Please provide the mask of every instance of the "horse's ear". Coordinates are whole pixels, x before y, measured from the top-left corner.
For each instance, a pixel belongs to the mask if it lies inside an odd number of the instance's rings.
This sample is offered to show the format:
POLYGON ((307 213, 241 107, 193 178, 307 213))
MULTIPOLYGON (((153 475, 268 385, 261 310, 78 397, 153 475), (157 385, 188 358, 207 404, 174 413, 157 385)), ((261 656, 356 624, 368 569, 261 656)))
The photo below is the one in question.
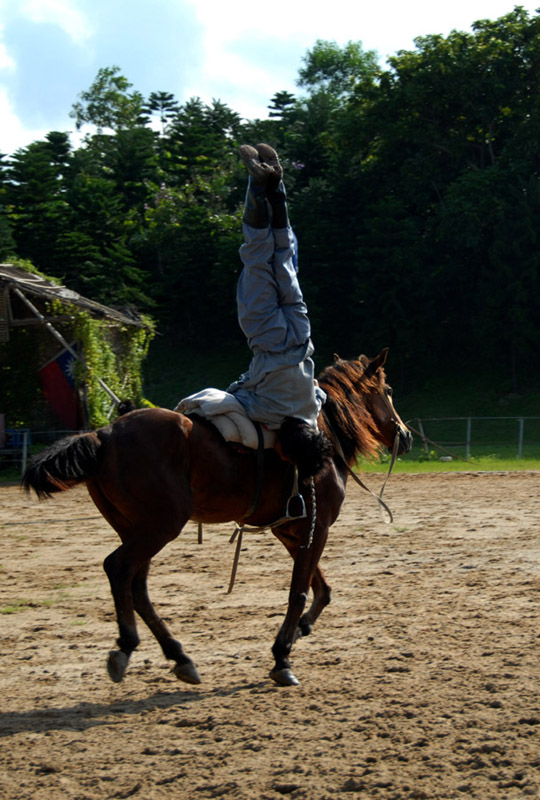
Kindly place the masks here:
POLYGON ((379 368, 383 367, 386 361, 389 350, 389 348, 385 346, 381 351, 376 357, 369 361, 366 367, 366 371, 367 375, 374 375, 379 368))
POLYGON ((341 357, 336 353, 333 354, 334 363, 337 363, 341 361, 341 357))

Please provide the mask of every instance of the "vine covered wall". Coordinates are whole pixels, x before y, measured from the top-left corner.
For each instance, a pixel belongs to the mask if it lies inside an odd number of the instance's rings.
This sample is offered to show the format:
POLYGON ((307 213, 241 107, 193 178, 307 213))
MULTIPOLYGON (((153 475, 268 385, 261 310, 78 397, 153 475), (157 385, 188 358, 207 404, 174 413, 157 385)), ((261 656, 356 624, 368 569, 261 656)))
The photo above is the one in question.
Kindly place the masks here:
MULTIPOLYGON (((75 383, 83 405, 85 421, 91 429, 108 424, 114 415, 114 402, 100 383, 99 378, 121 399, 129 399, 137 406, 150 405, 143 397, 142 380, 142 365, 155 331, 153 321, 147 317, 141 319, 145 327, 122 325, 107 319, 96 319, 89 312, 70 303, 56 300, 45 303, 41 312, 49 319, 53 319, 54 328, 71 344, 75 343, 83 359, 75 368, 75 383)), ((60 428, 60 424, 46 402, 40 387, 39 369, 61 349, 61 345, 43 326, 34 325, 27 327, 11 327, 10 341, 0 344, 0 413, 5 413, 7 427, 28 427, 34 430, 60 428)))
POLYGON ((148 352, 149 345, 154 335, 154 325, 148 317, 144 318, 145 328, 112 325, 109 321, 95 319, 89 313, 73 306, 69 312, 73 319, 72 337, 78 343, 83 355, 84 363, 80 363, 76 371, 77 383, 85 393, 90 428, 95 428, 108 424, 111 418, 112 399, 99 382, 100 378, 121 399, 129 399, 137 406, 150 405, 143 396, 142 381, 142 364, 148 352))

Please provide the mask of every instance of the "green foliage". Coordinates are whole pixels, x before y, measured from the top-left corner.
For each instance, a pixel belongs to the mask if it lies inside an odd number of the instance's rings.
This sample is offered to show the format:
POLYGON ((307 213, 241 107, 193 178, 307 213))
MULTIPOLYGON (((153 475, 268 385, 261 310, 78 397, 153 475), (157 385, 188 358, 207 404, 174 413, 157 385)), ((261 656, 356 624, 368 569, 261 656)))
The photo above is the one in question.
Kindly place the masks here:
POLYGON ((6 196, 7 168, 4 162, 5 156, 0 154, 0 262, 14 255, 16 251, 16 247, 12 232, 12 226, 6 206, 6 196))
POLYGON ((285 169, 290 215, 299 240, 301 281, 310 310, 317 353, 339 352, 345 357, 390 346, 400 364, 397 390, 459 363, 468 352, 516 391, 540 380, 529 365, 540 357, 539 307, 540 255, 537 233, 540 229, 540 97, 537 90, 540 55, 540 16, 518 7, 498 20, 479 20, 471 31, 419 37, 412 50, 396 53, 385 68, 357 41, 344 46, 319 39, 304 57, 297 82, 302 95, 278 90, 269 101, 269 119, 246 121, 217 99, 208 105, 196 97, 180 105, 171 93, 156 91, 144 99, 115 66, 103 69, 72 110, 77 123, 95 129, 74 152, 63 134, 54 133, 15 154, 0 171, 0 209, 4 207, 4 228, 0 221, 0 249, 15 249, 17 254, 86 295, 106 303, 133 304, 153 314, 162 333, 201 352, 239 340, 234 299, 245 172, 236 156, 238 143, 267 141, 278 149, 285 169))
POLYGON ((84 386, 88 409, 89 424, 92 429, 110 423, 113 404, 110 396, 99 382, 100 378, 120 399, 129 398, 138 406, 145 405, 142 386, 142 365, 154 332, 154 326, 148 318, 144 320, 146 328, 112 326, 110 322, 93 318, 89 313, 72 305, 69 310, 73 323, 72 335, 79 344, 84 357, 84 363, 78 368, 77 381, 84 386))
POLYGON ((321 90, 332 95, 339 97, 351 95, 366 83, 371 83, 380 73, 376 51, 364 51, 360 42, 349 41, 344 47, 340 47, 336 42, 318 40, 304 58, 304 67, 300 69, 297 82, 300 87, 308 87, 311 93, 321 90))
POLYGON ((90 89, 80 94, 80 101, 75 103, 70 115, 74 118, 78 130, 86 123, 95 126, 100 134, 106 128, 116 130, 132 127, 142 121, 144 100, 142 94, 136 91, 130 92, 132 85, 121 73, 118 65, 100 69, 90 89))

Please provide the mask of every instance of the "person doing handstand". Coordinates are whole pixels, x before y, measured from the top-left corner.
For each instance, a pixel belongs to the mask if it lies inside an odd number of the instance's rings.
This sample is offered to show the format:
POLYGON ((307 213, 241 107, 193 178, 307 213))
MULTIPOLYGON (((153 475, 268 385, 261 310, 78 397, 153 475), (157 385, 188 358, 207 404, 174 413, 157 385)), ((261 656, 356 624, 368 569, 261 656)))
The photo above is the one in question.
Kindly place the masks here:
POLYGON ((255 146, 245 145, 240 146, 240 155, 249 173, 242 228, 244 239, 240 252, 243 268, 237 287, 238 320, 253 355, 248 371, 226 389, 241 403, 250 419, 261 423, 271 430, 278 430, 278 448, 284 456, 297 463, 304 477, 317 472, 323 465, 328 447, 325 437, 318 432, 317 419, 326 396, 314 379, 313 348, 309 318, 298 280, 296 265, 296 242, 289 222, 282 168, 276 151, 266 143, 255 146))

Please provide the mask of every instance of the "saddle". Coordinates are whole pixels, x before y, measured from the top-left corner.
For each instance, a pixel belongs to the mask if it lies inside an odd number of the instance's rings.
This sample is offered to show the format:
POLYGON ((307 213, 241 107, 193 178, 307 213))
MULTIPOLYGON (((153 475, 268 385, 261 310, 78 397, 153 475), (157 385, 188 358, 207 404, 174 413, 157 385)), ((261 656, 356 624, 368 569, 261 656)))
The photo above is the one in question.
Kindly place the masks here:
POLYGON ((184 414, 197 413, 215 425, 225 440, 257 451, 260 445, 258 427, 262 436, 262 445, 264 449, 270 449, 274 447, 278 432, 269 430, 265 427, 250 420, 240 402, 231 394, 225 391, 213 388, 207 388, 182 399, 173 410, 184 414))

